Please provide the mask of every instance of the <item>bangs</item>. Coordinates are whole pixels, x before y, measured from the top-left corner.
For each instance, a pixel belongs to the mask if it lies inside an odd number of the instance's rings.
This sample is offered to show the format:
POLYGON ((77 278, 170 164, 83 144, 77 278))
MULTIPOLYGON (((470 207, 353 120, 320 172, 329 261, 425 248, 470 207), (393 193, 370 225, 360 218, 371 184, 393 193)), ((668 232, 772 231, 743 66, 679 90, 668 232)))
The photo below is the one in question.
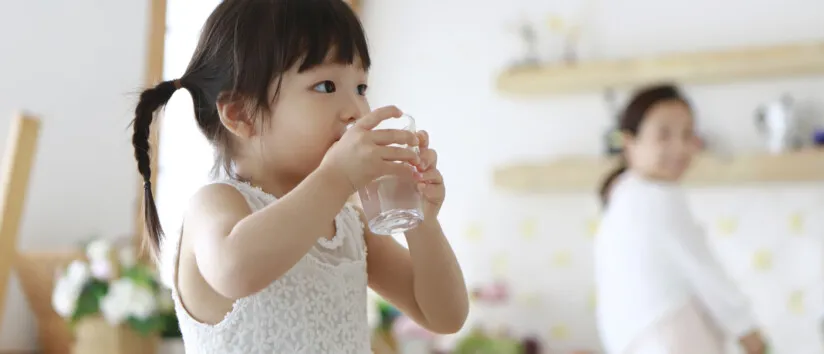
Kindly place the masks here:
MULTIPOLYGON (((311 69, 330 60, 334 63, 346 65, 357 64, 365 71, 369 70, 371 61, 363 28, 354 11, 342 0, 224 0, 211 15, 204 26, 198 46, 187 70, 187 81, 200 88, 210 103, 216 101, 221 92, 252 98, 256 106, 265 109, 271 101, 269 89, 271 83, 296 66, 299 72, 311 69)), ((275 98, 279 91, 279 83, 274 92, 275 98)), ((214 107, 206 107, 211 115, 214 107)))
POLYGON ((359 20, 347 3, 341 0, 286 0, 287 8, 282 13, 285 18, 278 19, 274 22, 278 28, 276 32, 283 41, 283 72, 289 69, 294 65, 299 65, 298 71, 303 72, 330 60, 334 63, 349 65, 358 63, 364 71, 368 71, 371 65, 365 33, 359 20))

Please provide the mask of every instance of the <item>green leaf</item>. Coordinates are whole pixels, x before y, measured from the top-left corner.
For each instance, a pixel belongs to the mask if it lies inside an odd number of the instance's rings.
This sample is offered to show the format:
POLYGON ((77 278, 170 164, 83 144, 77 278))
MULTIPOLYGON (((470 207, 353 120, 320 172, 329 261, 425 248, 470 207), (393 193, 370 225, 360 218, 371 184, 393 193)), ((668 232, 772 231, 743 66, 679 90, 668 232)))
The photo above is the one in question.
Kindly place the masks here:
POLYGON ((123 270, 121 274, 122 277, 128 278, 135 282, 138 286, 146 287, 155 291, 159 291, 159 285, 152 270, 142 265, 137 265, 137 266, 126 269, 123 270))
POLYGON ((148 336, 159 332, 163 330, 165 324, 164 320, 161 316, 155 315, 145 319, 139 319, 134 317, 130 317, 126 320, 130 327, 138 333, 143 336, 148 336))
POLYGON ((70 322, 75 323, 86 316, 94 315, 100 312, 100 300, 107 294, 109 287, 108 283, 96 279, 92 279, 84 286, 77 301, 77 306, 74 313, 71 318, 70 322))
POLYGON ((182 336, 179 325, 175 312, 171 312, 161 315, 164 322, 164 327, 161 334, 162 338, 181 338, 182 336))

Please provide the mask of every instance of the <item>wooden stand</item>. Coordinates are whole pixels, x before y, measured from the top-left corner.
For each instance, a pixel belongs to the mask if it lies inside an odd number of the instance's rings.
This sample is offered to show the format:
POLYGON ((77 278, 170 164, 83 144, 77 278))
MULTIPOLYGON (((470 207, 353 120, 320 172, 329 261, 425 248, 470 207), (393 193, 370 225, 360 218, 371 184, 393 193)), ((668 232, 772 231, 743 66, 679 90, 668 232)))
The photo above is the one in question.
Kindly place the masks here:
POLYGON ((0 323, 4 317, 4 309, 11 269, 17 253, 19 228, 25 203, 25 199, 34 158, 40 127, 40 121, 32 116, 22 114, 13 120, 3 161, 2 174, 0 178, 1 187, 0 198, 0 323))
POLYGON ((159 336, 143 337, 136 332, 124 326, 114 327, 110 325, 102 317, 89 317, 80 321, 76 326, 76 340, 72 350, 72 354, 155 354, 159 343, 159 336))
POLYGON ((60 317, 53 308, 51 301, 57 271, 64 269, 74 260, 83 259, 84 254, 80 251, 64 252, 20 253, 17 258, 16 268, 23 292, 31 309, 35 316, 38 333, 38 343, 42 354, 71 354, 71 347, 74 337, 64 318, 60 317))

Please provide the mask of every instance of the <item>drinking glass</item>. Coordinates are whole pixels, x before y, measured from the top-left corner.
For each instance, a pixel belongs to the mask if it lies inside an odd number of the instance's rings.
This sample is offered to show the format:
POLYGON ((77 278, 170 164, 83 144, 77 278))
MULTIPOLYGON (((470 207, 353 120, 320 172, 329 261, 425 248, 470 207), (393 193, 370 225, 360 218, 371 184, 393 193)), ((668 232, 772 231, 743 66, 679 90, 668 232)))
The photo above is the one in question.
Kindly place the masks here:
MULTIPOLYGON (((373 233, 381 235, 391 235, 404 232, 414 228, 423 221, 422 202, 421 196, 417 189, 417 182, 412 173, 403 176, 391 175, 382 176, 374 180, 358 191, 359 197, 370 229, 373 233)), ((397 118, 389 118, 380 123, 375 129, 392 129, 405 130, 416 133, 415 119, 407 114, 397 118)), ((411 149, 418 153, 418 148, 406 145, 394 144, 392 145, 411 149)), ((409 165, 410 170, 415 166, 409 165)), ((396 163, 407 163, 398 161, 396 163)))

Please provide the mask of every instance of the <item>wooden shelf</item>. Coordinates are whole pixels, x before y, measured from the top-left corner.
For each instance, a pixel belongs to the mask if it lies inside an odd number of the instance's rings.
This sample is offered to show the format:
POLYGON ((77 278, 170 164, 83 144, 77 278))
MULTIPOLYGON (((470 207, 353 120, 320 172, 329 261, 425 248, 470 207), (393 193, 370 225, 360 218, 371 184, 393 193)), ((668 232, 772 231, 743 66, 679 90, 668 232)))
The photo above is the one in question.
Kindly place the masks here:
POLYGON ((600 90, 607 88, 623 88, 663 81, 696 84, 716 83, 769 78, 824 74, 824 41, 815 43, 794 44, 723 51, 696 53, 673 54, 655 58, 606 61, 587 61, 567 65, 563 64, 512 69, 500 75, 497 81, 498 90, 505 93, 520 95, 531 95, 600 90))
MULTIPOLYGON (((824 181, 824 149, 810 149, 779 155, 750 155, 725 158, 708 155, 701 155, 694 160, 691 168, 684 180, 686 186, 709 186, 738 185, 755 183, 796 182, 807 182, 824 181)), ((614 159, 591 157, 569 157, 542 163, 528 163, 505 166, 494 170, 493 181, 495 188, 508 191, 536 193, 547 192, 590 192, 595 193, 603 180, 616 164, 614 159)))

